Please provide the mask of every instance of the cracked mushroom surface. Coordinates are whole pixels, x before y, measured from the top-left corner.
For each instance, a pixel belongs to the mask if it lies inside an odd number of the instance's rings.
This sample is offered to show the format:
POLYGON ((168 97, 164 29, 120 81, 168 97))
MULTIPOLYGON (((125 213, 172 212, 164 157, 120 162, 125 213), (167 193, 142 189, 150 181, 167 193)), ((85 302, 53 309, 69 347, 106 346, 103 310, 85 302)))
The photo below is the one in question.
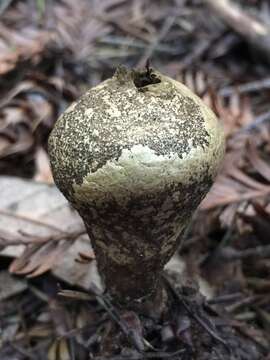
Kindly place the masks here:
POLYGON ((213 112, 195 95, 186 87, 178 82, 157 72, 130 70, 120 67, 113 77, 92 88, 68 108, 57 121, 49 140, 49 151, 54 178, 57 186, 82 216, 95 251, 99 270, 109 291, 119 299, 128 301, 146 298, 157 290, 161 271, 180 243, 181 236, 197 207, 209 190, 216 175, 224 154, 224 136, 223 131, 213 112))

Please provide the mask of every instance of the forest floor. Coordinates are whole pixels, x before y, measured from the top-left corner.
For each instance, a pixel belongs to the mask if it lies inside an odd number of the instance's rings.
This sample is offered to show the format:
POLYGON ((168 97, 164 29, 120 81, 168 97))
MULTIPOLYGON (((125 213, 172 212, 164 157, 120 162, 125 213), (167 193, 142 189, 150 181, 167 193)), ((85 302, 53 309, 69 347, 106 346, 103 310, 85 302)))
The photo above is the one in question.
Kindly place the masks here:
POLYGON ((54 360, 119 359, 270 359, 270 63, 270 42, 264 34, 270 35, 270 8, 268 0, 223 1, 195 0, 24 0, 2 0, 0 6, 0 252, 0 360, 54 360), (111 76, 119 64, 131 67, 144 67, 148 58, 155 69, 184 83, 204 100, 214 111, 223 123, 227 140, 226 158, 216 182, 196 213, 185 235, 185 241, 173 266, 181 270, 186 283, 180 292, 173 281, 166 284, 171 301, 170 315, 158 323, 149 318, 139 319, 135 313, 124 314, 114 306, 112 300, 99 292, 94 256, 80 219, 54 187, 47 152, 48 135, 60 114, 88 88, 111 76), (217 7, 212 3, 226 6, 217 7))

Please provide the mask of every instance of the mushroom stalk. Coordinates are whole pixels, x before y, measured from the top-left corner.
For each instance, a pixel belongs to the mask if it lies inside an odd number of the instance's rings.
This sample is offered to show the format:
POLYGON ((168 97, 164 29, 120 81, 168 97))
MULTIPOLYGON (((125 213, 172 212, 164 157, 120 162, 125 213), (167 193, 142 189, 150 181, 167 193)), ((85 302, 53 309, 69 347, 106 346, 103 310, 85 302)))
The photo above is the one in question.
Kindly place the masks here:
POLYGON ((182 234, 199 204, 208 191, 215 177, 224 153, 224 136, 220 125, 212 111, 184 85, 153 70, 138 71, 119 68, 113 77, 91 89, 67 109, 57 122, 50 136, 49 143, 49 151, 55 183, 80 214, 83 219, 96 254, 99 271, 103 278, 107 289, 118 301, 139 304, 161 298, 160 275, 165 265, 178 247, 182 234))

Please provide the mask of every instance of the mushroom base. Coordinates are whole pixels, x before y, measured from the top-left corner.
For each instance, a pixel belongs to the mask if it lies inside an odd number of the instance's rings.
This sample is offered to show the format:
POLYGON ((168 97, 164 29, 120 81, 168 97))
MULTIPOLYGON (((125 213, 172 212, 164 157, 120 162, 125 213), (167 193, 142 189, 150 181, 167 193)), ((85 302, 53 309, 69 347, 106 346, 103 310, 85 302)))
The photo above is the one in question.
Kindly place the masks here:
MULTIPOLYGON (((115 256, 110 257, 108 247, 111 246, 113 254, 114 248, 110 236, 105 238, 96 237, 97 232, 104 234, 104 229, 97 229, 96 225, 90 226, 86 224, 87 231, 92 243, 96 255, 98 268, 100 274, 104 282, 105 288, 119 305, 129 308, 138 312, 147 314, 153 317, 158 317, 162 312, 166 303, 166 293, 161 283, 161 274, 163 270, 164 263, 159 260, 161 259, 156 257, 151 261, 147 261, 143 258, 137 257, 132 252, 132 262, 128 262, 129 257, 121 257, 122 263, 119 263, 119 254, 115 256)), ((170 250, 173 254, 174 249, 170 250)), ((117 238, 116 234, 113 235, 117 238)))

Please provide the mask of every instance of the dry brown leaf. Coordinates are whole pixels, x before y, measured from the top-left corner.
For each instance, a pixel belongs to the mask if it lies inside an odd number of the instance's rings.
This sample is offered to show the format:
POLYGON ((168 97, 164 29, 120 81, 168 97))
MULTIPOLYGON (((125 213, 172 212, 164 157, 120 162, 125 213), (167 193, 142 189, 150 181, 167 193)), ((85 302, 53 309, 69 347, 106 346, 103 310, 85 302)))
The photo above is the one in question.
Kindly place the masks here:
POLYGON ((70 234, 84 234, 84 226, 80 218, 77 214, 70 206, 54 185, 48 185, 31 181, 26 181, 18 178, 6 177, 0 177, 0 225, 1 243, 2 245, 6 234, 7 236, 6 246, 0 253, 2 255, 17 257, 10 267, 11 272, 22 274, 29 276, 36 276, 51 269, 55 275, 73 285, 78 285, 89 289, 92 285, 101 288, 96 268, 95 261, 85 264, 78 263, 76 260, 80 253, 91 253, 92 249, 87 235, 81 235, 75 242, 75 236, 70 236, 70 234), (28 238, 30 245, 26 246, 22 244, 18 246, 8 246, 10 240, 19 239, 24 239, 28 238), (46 238, 51 240, 46 242, 46 238))
POLYGON ((252 165, 257 172, 269 182, 270 182, 270 164, 261 159, 255 146, 252 142, 249 142, 249 148, 248 146, 249 154, 249 159, 252 165))
POLYGON ((244 127, 250 125, 254 120, 254 116, 251 107, 250 99, 247 97, 241 96, 236 92, 229 97, 227 105, 224 100, 220 96, 216 95, 212 98, 212 103, 209 104, 213 109, 217 115, 222 121, 224 127, 225 133, 227 137, 231 136, 238 131, 244 127))
MULTIPOLYGON (((0 158, 2 158, 13 154, 30 152, 36 142, 36 137, 34 132, 41 123, 45 124, 50 122, 53 116, 53 104, 47 99, 45 90, 41 88, 38 84, 33 81, 24 81, 13 88, 7 95, 3 97, 0 103, 1 108, 0 113, 1 124, 0 125, 0 158)), ((49 173, 47 170, 48 175, 47 179, 50 180, 49 173)), ((39 150, 36 156, 39 157, 39 150)))
POLYGON ((213 186, 212 190, 210 192, 200 205, 200 209, 204 210, 208 210, 213 209, 216 207, 223 206, 235 203, 240 203, 240 202, 253 200, 258 198, 262 198, 270 196, 270 186, 266 187, 263 189, 258 190, 246 187, 242 187, 241 192, 238 191, 234 188, 237 188, 239 184, 238 182, 233 183, 233 188, 229 180, 228 182, 226 177, 221 177, 213 186))
POLYGON ((18 95, 24 92, 26 92, 35 88, 36 84, 32 81, 23 81, 18 84, 8 92, 6 94, 0 101, 0 108, 4 107, 4 106, 9 104, 11 100, 15 98, 18 95))
POLYGON ((25 152, 31 149, 34 143, 34 139, 30 133, 24 129, 19 129, 21 130, 17 137, 15 141, 9 141, 7 138, 6 134, 1 134, 1 131, 0 134, 0 159, 13 154, 25 152))
POLYGON ((177 80, 184 83, 191 90, 195 93, 204 98, 205 102, 209 102, 208 84, 208 80, 206 75, 204 72, 200 71, 193 72, 189 71, 184 71, 178 76, 177 80))
POLYGON ((46 183, 51 184, 53 183, 53 179, 49 160, 48 155, 43 148, 39 147, 36 151, 35 156, 36 168, 36 172, 34 178, 35 181, 45 182, 46 183))
POLYGON ((232 178, 236 180, 240 183, 244 185, 248 188, 250 188, 256 190, 269 190, 269 186, 268 186, 257 181, 252 178, 239 169, 235 168, 237 167, 232 167, 228 175, 232 177, 232 178))
POLYGON ((263 199, 269 202, 270 190, 270 164, 261 158, 259 151, 260 144, 265 141, 265 131, 263 131, 264 136, 262 138, 258 132, 257 136, 257 143, 254 142, 251 137, 241 144, 241 148, 234 148, 234 142, 237 144, 237 138, 233 141, 233 137, 230 151, 226 155, 222 169, 211 190, 201 205, 201 209, 212 209, 219 206, 223 206, 244 201, 248 201, 256 199, 263 199), (265 181, 261 181, 261 177, 265 179, 265 181))
POLYGON ((63 255, 68 248, 72 245, 72 241, 63 241, 59 243, 51 241, 47 243, 42 245, 39 244, 31 246, 31 244, 28 248, 20 258, 13 261, 9 269, 13 273, 27 275, 28 273, 28 277, 33 277, 41 274, 51 269, 59 260, 61 255, 63 255))

